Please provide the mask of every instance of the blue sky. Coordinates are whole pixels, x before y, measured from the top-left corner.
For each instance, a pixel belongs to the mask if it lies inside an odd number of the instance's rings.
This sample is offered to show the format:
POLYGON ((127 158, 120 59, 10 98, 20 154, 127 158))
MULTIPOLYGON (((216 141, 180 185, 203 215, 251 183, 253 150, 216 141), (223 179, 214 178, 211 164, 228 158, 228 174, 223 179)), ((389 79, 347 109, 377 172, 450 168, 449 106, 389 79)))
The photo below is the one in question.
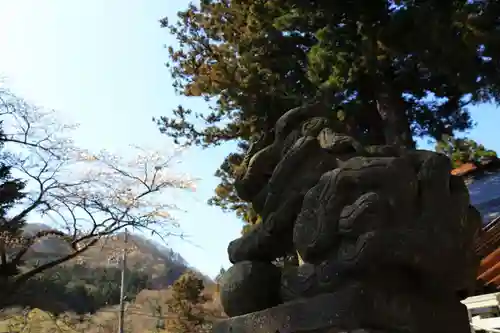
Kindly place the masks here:
MULTIPOLYGON (((124 149, 129 143, 159 148, 169 144, 168 138, 160 134, 151 118, 155 116, 166 115, 179 103, 201 111, 207 108, 202 101, 187 100, 174 94, 168 71, 164 66, 168 56, 162 45, 174 43, 167 31, 159 27, 158 20, 165 16, 173 16, 178 10, 186 7, 189 1, 155 0, 0 0, 0 73, 8 77, 10 88, 36 103, 60 111, 67 119, 82 124, 74 140, 89 149, 124 149)), ((190 242, 171 238, 170 245, 201 271, 212 276, 216 275, 221 265, 227 266, 226 251, 227 243, 239 235, 241 224, 234 215, 222 213, 218 208, 207 206, 205 202, 212 194, 217 181, 213 173, 231 146, 207 150, 191 149, 185 157, 181 169, 201 179, 196 193, 178 198, 176 203, 188 211, 179 216, 183 230, 190 236, 190 242)), ((500 142, 497 135, 500 123, 500 113, 494 106, 486 105, 473 109, 473 117, 479 124, 468 136, 500 152, 500 142)))

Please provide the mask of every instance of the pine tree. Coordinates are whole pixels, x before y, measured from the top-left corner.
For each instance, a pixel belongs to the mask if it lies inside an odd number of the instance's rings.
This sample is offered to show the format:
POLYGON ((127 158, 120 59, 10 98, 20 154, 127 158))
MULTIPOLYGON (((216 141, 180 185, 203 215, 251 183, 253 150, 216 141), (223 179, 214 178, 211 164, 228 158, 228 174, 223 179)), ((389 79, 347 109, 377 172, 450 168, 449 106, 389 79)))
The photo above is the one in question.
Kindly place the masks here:
POLYGON ((178 14, 178 22, 161 21, 162 26, 170 30, 179 43, 178 47, 169 47, 169 65, 177 92, 185 96, 198 96, 211 102, 210 113, 195 112, 179 106, 170 118, 164 117, 158 120, 161 131, 178 141, 208 147, 231 141, 237 141, 239 149, 224 160, 215 175, 222 179, 210 203, 235 212, 247 222, 254 223, 260 221, 249 205, 239 200, 232 187, 234 166, 242 162, 241 151, 246 149, 251 138, 271 131, 276 120, 289 109, 311 101, 321 95, 329 95, 333 117, 338 117, 340 108, 344 131, 366 144, 393 143, 409 147, 414 147, 414 137, 429 136, 437 140, 470 128, 473 124, 466 105, 488 101, 498 102, 500 70, 497 61, 500 43, 498 24, 500 5, 493 1, 398 1, 376 0, 364 1, 324 0, 320 1, 282 0, 243 1, 239 0, 202 0, 200 6, 193 5, 178 14))
MULTIPOLYGON (((25 220, 14 220, 9 217, 8 212, 26 196, 22 191, 25 187, 25 182, 13 177, 11 173, 11 168, 6 162, 8 153, 0 152, 0 238, 0 285, 6 281, 10 277, 17 274, 20 268, 7 261, 7 253, 9 249, 15 246, 17 242, 21 241, 20 237, 25 224, 25 220)), ((3 132, 0 126, 0 149, 3 149, 3 132)))
POLYGON ((487 160, 498 159, 497 154, 495 151, 487 149, 482 145, 473 140, 465 138, 458 138, 446 137, 436 145, 436 151, 445 154, 451 159, 454 168, 466 163, 472 163, 478 165, 487 160))
POLYGON ((221 266, 220 270, 215 279, 216 282, 219 283, 223 277, 226 272, 226 269, 222 267, 221 266))
POLYGON ((175 314, 176 318, 168 323, 167 331, 175 333, 203 333, 209 331, 209 323, 201 305, 205 302, 201 294, 204 288, 203 280, 199 278, 192 272, 186 272, 172 285, 172 297, 167 304, 167 308, 170 313, 175 314))

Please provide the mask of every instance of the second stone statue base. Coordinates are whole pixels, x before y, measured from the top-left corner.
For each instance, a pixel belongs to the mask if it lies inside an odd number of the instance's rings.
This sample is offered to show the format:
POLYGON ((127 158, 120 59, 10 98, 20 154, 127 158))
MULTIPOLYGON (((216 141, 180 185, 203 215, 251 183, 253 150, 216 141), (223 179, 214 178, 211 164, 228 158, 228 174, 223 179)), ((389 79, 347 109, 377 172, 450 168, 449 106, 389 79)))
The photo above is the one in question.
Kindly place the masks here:
POLYGON ((265 310, 219 321, 214 325, 213 333, 322 333, 359 332, 380 332, 437 333, 471 333, 467 311, 464 305, 460 303, 458 297, 441 295, 425 295, 417 293, 406 293, 400 290, 389 290, 385 292, 359 284, 353 284, 334 293, 324 294, 315 297, 293 301, 265 310))

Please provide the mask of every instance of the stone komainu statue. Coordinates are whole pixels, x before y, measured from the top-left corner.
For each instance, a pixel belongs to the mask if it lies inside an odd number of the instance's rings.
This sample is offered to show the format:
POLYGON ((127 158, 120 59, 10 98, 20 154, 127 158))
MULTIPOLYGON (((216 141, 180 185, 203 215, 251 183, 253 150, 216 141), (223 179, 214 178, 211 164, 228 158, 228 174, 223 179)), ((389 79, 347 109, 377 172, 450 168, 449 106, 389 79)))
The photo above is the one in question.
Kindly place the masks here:
POLYGON ((250 202, 263 221, 250 232, 231 242, 228 248, 230 261, 234 264, 222 277, 220 295, 226 314, 231 318, 215 326, 215 332, 335 332, 361 329, 386 332, 470 332, 466 310, 459 301, 473 290, 479 261, 472 246, 481 226, 480 214, 470 205, 468 191, 461 178, 450 175, 451 165, 447 157, 430 151, 416 150, 403 151, 387 146, 364 147, 350 137, 339 134, 331 117, 321 103, 290 110, 277 121, 273 143, 262 148, 263 138, 251 146, 243 163, 243 171, 234 184, 239 196, 250 202), (294 251, 298 252, 303 264, 285 269, 273 265, 273 261, 294 251))

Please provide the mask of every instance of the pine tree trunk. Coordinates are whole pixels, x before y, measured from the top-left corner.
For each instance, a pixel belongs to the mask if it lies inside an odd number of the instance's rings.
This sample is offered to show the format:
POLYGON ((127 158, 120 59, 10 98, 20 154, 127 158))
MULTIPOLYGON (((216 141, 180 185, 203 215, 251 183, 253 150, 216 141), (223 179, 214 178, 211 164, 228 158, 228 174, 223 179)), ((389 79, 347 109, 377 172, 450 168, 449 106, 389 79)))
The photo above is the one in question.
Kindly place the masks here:
POLYGON ((382 120, 386 144, 409 149, 415 148, 415 143, 412 138, 412 135, 404 103, 401 94, 394 89, 391 82, 393 74, 389 55, 379 49, 379 45, 377 37, 377 31, 369 24, 367 25, 359 25, 362 29, 358 32, 363 35, 364 39, 363 45, 365 57, 367 61, 367 71, 371 78, 372 87, 377 105, 378 112, 382 120), (384 57, 380 58, 381 54, 384 57))
POLYGON ((378 111, 384 124, 384 131, 386 142, 386 144, 393 145, 403 148, 407 148, 411 149, 415 148, 415 143, 412 137, 411 130, 402 98, 396 94, 385 80, 381 80, 378 84, 378 87, 376 95, 378 111))

